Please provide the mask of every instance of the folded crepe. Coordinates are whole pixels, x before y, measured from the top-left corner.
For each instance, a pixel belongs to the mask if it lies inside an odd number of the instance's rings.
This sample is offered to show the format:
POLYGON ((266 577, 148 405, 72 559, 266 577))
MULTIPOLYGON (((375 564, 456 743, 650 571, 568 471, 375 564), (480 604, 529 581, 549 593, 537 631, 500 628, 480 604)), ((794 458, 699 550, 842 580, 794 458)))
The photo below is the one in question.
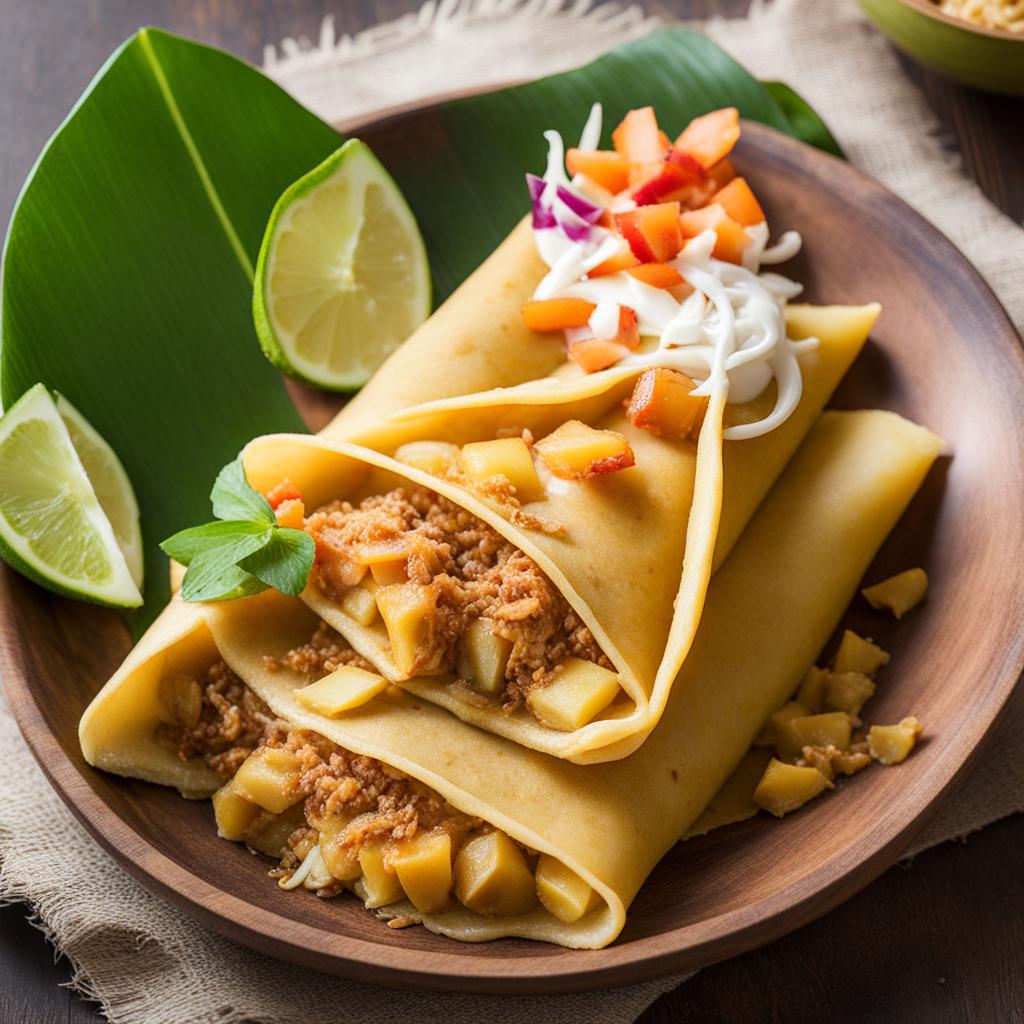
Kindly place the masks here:
POLYGON ((888 412, 824 413, 737 543, 711 585, 699 633, 658 726, 640 750, 626 760, 586 767, 546 756, 457 720, 439 708, 392 687, 360 707, 334 715, 313 712, 303 694, 315 682, 286 656, 308 633, 315 616, 301 603, 270 591, 251 599, 208 606, 201 622, 174 601, 87 710, 80 727, 81 747, 91 765, 173 786, 192 795, 211 792, 225 777, 171 744, 168 733, 196 712, 184 695, 197 675, 220 657, 306 745, 272 738, 254 752, 216 797, 221 831, 268 851, 269 834, 291 853, 281 887, 305 886, 326 893, 348 886, 385 916, 406 918, 466 942, 516 935, 579 948, 604 947, 622 931, 626 909, 655 863, 684 833, 745 754, 767 716, 787 699, 835 627, 869 562, 919 486, 941 445, 934 435, 888 412), (334 768, 332 793, 386 777, 435 815, 382 842, 365 815, 353 819, 319 790, 288 791, 299 771, 287 760, 301 755, 334 768), (245 833, 258 825, 262 841, 245 833))
POLYGON ((307 528, 317 540, 317 563, 302 599, 388 679, 484 729, 561 758, 588 764, 625 757, 638 747, 658 722, 700 620, 708 581, 805 435, 864 343, 879 307, 793 307, 786 314, 791 337, 818 337, 818 348, 800 355, 803 389, 798 406, 783 424, 759 438, 722 442, 722 424, 758 421, 774 404, 774 386, 748 404, 724 406, 724 395, 712 399, 697 441, 658 436, 630 423, 622 411, 639 371, 620 368, 584 376, 561 376, 418 405, 346 435, 340 420, 319 436, 273 435, 256 439, 243 451, 247 478, 266 494, 285 481, 304 496, 307 528), (539 449, 569 428, 584 434, 583 445, 627 446, 633 466, 580 481, 534 477, 524 486, 521 462, 535 472, 526 444, 515 436, 527 430, 539 449), (488 491, 463 473, 469 444, 474 452, 498 450, 485 471, 517 480, 519 502, 488 491), (477 551, 489 545, 492 561, 483 573, 477 551), (423 542, 423 532, 436 534, 441 548, 423 542))

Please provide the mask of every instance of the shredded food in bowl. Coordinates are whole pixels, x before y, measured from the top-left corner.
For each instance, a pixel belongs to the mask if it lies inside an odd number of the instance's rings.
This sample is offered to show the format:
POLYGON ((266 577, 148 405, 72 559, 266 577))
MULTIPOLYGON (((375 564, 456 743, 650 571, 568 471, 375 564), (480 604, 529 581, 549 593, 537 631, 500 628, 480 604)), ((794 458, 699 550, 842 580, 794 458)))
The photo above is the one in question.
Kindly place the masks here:
POLYGON ((1024 0, 941 0, 938 4, 940 10, 944 13, 985 28, 1004 30, 1024 35, 1024 0))

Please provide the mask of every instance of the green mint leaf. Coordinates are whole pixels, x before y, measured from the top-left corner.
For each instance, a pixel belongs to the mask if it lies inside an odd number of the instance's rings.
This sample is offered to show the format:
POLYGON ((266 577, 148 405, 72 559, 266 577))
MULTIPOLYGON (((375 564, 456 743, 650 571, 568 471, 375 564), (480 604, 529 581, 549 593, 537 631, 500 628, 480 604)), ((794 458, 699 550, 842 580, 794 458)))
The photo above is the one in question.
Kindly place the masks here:
POLYGON ((304 590, 313 564, 315 553, 315 542, 308 534, 301 530, 280 527, 273 529, 273 535, 267 544, 239 561, 239 566, 271 587, 289 596, 298 596, 304 590))
POLYGON ((248 537, 266 534, 273 528, 264 522, 230 520, 232 521, 216 521, 183 530, 171 536, 160 544, 161 550, 170 557, 187 566, 199 555, 234 542, 244 542, 248 537))
POLYGON ((276 521, 274 512, 265 498, 249 485, 246 479, 240 454, 235 460, 224 467, 218 475, 210 495, 215 517, 221 520, 246 520, 262 522, 272 526, 276 521))
POLYGON ((267 589, 267 585, 221 555, 220 551, 214 550, 196 556, 189 567, 182 582, 181 595, 186 602, 205 602, 235 599, 254 595, 267 589))

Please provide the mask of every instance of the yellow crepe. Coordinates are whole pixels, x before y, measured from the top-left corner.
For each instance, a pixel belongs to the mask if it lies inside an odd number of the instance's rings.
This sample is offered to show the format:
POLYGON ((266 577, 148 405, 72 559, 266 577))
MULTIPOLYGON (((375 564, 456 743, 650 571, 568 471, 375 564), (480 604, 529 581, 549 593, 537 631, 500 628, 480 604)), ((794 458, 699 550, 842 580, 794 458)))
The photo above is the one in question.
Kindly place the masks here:
POLYGON ((434 788, 462 812, 479 816, 531 848, 558 858, 592 886, 604 902, 573 925, 559 922, 541 908, 516 917, 486 918, 459 907, 442 914, 422 916, 408 902, 390 906, 386 912, 421 920, 430 929, 468 942, 513 935, 589 949, 607 945, 622 931, 626 909, 656 861, 685 833, 745 754, 768 714, 789 696, 832 632, 869 562, 919 486, 942 444, 932 434, 888 412, 831 413, 823 415, 712 581, 700 631, 661 722, 638 752, 619 762, 585 767, 548 757, 458 721, 436 707, 396 690, 332 721, 307 711, 294 699, 293 690, 309 681, 283 670, 267 672, 262 655, 279 654, 307 634, 314 617, 302 603, 271 591, 250 600, 206 606, 206 626, 181 625, 188 612, 174 601, 86 712, 79 731, 84 755, 93 765, 194 791, 197 775, 188 766, 152 755, 160 679, 210 655, 212 646, 288 723, 314 729, 349 750, 382 760, 434 788))
MULTIPOLYGON (((613 665, 627 698, 577 730, 564 732, 540 724, 524 706, 511 714, 496 705, 462 699, 450 676, 405 678, 395 664, 383 624, 363 626, 313 584, 302 598, 387 678, 478 726, 535 749, 584 764, 616 759, 633 752, 657 723, 699 623, 713 562, 724 558, 856 356, 879 310, 871 307, 793 307, 789 328, 798 337, 814 334, 822 340, 819 349, 800 357, 805 389, 798 407, 784 425, 757 439, 721 444, 722 394, 713 399, 698 444, 657 437, 628 423, 620 409, 634 384, 636 371, 612 370, 571 380, 549 379, 421 405, 398 412, 359 434, 369 447, 355 445, 340 434, 272 435, 254 440, 243 453, 247 476, 255 488, 266 491, 286 477, 305 494, 307 511, 339 498, 354 502, 411 483, 430 487, 486 522, 536 562, 585 623, 613 665), (493 438, 497 431, 527 428, 539 438, 571 418, 625 434, 637 458, 633 468, 552 491, 543 500, 525 504, 522 511, 564 526, 563 534, 525 527, 470 489, 401 464, 390 457, 405 441, 431 439, 459 444, 493 438)), ((771 389, 753 402, 728 409, 732 418, 757 419, 769 410, 775 395, 771 389)))

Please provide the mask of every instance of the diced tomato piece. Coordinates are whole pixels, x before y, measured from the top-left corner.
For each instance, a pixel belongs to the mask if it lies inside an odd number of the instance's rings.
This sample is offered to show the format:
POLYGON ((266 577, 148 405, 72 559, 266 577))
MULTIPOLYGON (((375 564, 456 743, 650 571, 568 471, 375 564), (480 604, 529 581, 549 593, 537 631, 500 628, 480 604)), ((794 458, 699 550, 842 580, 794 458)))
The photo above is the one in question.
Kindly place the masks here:
POLYGON ((722 207, 727 215, 742 226, 749 226, 762 222, 766 219, 764 212, 746 181, 743 177, 737 177, 720 189, 714 196, 714 202, 722 207))
POLYGON ((291 500, 296 500, 300 501, 304 500, 304 494, 286 478, 266 492, 265 496, 272 509, 277 509, 283 502, 291 500))
POLYGON ((545 300, 529 300, 524 304, 522 312, 527 327, 531 330, 540 332, 555 331, 571 327, 585 326, 596 305, 580 298, 554 298, 545 300))
POLYGON ((738 264, 742 263, 742 255, 749 238, 741 225, 727 215, 724 209, 717 202, 698 210, 683 212, 680 217, 680 227, 683 238, 692 238, 709 229, 714 230, 717 236, 712 255, 717 259, 738 264))
POLYGON ((629 244, 633 253, 640 262, 666 262, 677 255, 683 244, 679 220, 679 202, 668 202, 639 207, 635 210, 617 214, 614 218, 616 227, 629 244))
POLYGON ((675 288, 684 283, 682 275, 673 266, 663 263, 646 263, 627 270, 631 275, 644 283, 656 288, 669 289, 675 288))
POLYGON ((628 184, 630 165, 628 158, 622 153, 610 151, 594 150, 585 151, 574 148, 569 148, 566 155, 566 165, 571 175, 582 174, 597 184, 613 193, 617 193, 625 189, 628 184))
POLYGON ((585 372, 590 373, 606 369, 626 356, 630 354, 630 349, 616 341, 608 339, 589 338, 573 343, 569 348, 568 353, 569 357, 579 364, 585 372))
POLYGON ((612 134, 613 144, 616 152, 625 156, 630 163, 652 163, 662 159, 668 147, 668 138, 659 130, 653 107, 648 106, 629 111, 612 134))
POLYGON ((694 157, 703 168, 707 169, 713 166, 729 154, 740 137, 739 117, 737 108, 730 107, 714 111, 694 119, 677 139, 675 143, 676 148, 694 157))
POLYGON ((631 398, 626 405, 626 417, 633 425, 647 430, 657 436, 676 438, 695 437, 699 431, 707 403, 707 398, 694 397, 691 393, 695 387, 694 381, 685 374, 669 368, 653 368, 643 372, 637 381, 631 398))
POLYGON ((723 187, 736 177, 736 172, 728 158, 724 158, 711 167, 706 172, 710 183, 715 189, 719 189, 723 187))
POLYGON ((639 266, 639 262, 627 243, 619 252, 605 260, 587 272, 589 278, 599 277, 624 271, 639 266))

